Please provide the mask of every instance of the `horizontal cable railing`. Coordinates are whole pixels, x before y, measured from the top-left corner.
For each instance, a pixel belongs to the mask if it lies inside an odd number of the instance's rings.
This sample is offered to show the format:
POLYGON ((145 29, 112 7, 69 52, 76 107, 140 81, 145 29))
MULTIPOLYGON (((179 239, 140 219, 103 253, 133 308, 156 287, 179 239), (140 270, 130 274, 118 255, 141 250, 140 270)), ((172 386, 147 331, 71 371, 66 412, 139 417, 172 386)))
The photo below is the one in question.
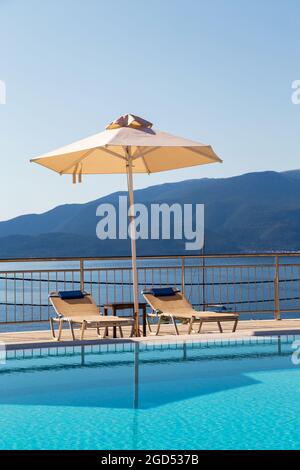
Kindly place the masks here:
MULTIPOLYGON (((142 257, 138 261, 139 292, 145 287, 158 286, 175 286, 183 291, 190 302, 199 310, 209 310, 220 309, 239 312, 244 318, 283 318, 300 315, 300 257, 298 253, 268 253, 264 254, 227 255, 142 257)), ((53 258, 35 259, 0 260, 0 324, 47 321, 52 313, 48 300, 49 291, 84 289, 92 294, 101 309, 106 303, 119 302, 132 302, 132 275, 129 257, 122 258, 71 258, 57 259, 53 258)), ((131 313, 124 311, 125 315, 131 313)))

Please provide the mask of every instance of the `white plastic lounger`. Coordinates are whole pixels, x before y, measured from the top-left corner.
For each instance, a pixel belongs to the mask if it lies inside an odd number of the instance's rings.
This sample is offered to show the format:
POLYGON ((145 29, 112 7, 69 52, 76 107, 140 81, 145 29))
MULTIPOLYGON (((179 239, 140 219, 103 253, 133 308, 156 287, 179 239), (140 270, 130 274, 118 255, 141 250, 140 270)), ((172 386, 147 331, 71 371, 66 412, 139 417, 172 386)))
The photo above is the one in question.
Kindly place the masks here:
POLYGON ((56 313, 56 317, 50 317, 50 326, 53 339, 60 341, 62 333, 63 322, 68 322, 73 341, 76 339, 73 326, 77 324, 81 325, 81 330, 80 339, 84 340, 84 333, 87 328, 96 328, 98 337, 101 337, 99 328, 104 327, 104 337, 106 336, 108 327, 119 327, 120 336, 123 337, 122 326, 131 326, 131 336, 133 335, 134 321, 133 319, 114 316, 105 316, 101 314, 97 305, 91 295, 85 292, 77 291, 63 291, 61 292, 53 292, 49 294, 49 299, 56 313), (58 322, 58 332, 57 336, 55 335, 54 322, 58 322))
POLYGON ((223 332, 221 322, 233 322, 233 327, 232 332, 236 331, 237 326, 239 319, 239 314, 235 313, 222 313, 210 311, 196 311, 193 307, 179 290, 169 287, 171 288, 156 288, 144 290, 142 293, 145 299, 152 309, 152 313, 147 315, 147 322, 150 332, 153 332, 148 318, 158 318, 157 328, 155 334, 158 335, 160 328, 162 318, 169 318, 173 324, 176 335, 180 335, 177 327, 176 320, 184 320, 189 325, 188 330, 189 335, 192 331, 195 322, 199 322, 198 334, 200 332, 204 322, 216 322, 221 333, 223 332))

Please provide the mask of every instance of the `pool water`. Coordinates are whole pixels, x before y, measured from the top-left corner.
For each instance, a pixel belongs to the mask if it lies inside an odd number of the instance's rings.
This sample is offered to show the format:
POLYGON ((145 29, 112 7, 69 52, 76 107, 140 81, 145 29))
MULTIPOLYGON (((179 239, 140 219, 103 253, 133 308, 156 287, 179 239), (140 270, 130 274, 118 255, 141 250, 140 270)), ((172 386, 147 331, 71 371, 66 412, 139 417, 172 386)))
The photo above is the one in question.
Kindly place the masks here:
POLYGON ((0 449, 236 449, 300 449, 300 366, 294 365, 291 359, 294 337, 275 338, 209 343, 146 344, 98 345, 70 348, 61 347, 38 350, 8 351, 6 364, 0 366, 0 449))

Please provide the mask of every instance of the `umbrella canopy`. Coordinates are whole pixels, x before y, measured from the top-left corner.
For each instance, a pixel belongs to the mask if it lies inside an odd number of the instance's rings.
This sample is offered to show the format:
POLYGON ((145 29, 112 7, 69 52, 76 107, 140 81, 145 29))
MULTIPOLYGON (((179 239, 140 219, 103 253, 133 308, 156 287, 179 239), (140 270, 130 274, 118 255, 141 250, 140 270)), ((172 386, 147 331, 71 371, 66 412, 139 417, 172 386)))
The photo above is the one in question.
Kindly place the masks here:
POLYGON ((138 328, 138 283, 136 263, 136 247, 135 236, 133 186, 132 173, 152 173, 217 162, 222 162, 210 146, 152 129, 152 123, 132 114, 128 114, 120 117, 107 126, 106 130, 102 132, 33 159, 31 161, 62 174, 73 174, 73 182, 81 181, 83 174, 111 174, 126 173, 127 177, 130 207, 129 217, 132 223, 130 224, 131 238, 135 315, 136 321, 136 332, 138 328))
POLYGON ((127 173, 127 158, 124 152, 124 148, 129 147, 133 162, 132 173, 152 173, 216 162, 221 162, 220 158, 216 155, 211 146, 202 144, 163 132, 153 130, 149 122, 132 115, 128 115, 120 118, 109 125, 105 131, 63 147, 34 159, 32 161, 44 166, 61 174, 71 174, 75 175, 88 174, 102 174, 127 173), (136 123, 141 123, 139 127, 136 123))

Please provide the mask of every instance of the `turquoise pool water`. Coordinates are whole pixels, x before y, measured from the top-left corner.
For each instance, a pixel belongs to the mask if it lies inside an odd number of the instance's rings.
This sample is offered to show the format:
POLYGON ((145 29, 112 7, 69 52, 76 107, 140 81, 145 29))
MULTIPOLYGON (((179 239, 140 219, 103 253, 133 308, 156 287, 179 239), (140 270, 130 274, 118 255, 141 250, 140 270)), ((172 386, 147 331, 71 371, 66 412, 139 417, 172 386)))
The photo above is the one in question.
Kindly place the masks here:
POLYGON ((7 363, 0 366, 0 449, 7 449, 300 449, 300 367, 291 362, 292 342, 297 338, 283 337, 263 340, 201 344, 197 343, 137 346, 131 343, 121 346, 107 345, 8 352, 7 363))

